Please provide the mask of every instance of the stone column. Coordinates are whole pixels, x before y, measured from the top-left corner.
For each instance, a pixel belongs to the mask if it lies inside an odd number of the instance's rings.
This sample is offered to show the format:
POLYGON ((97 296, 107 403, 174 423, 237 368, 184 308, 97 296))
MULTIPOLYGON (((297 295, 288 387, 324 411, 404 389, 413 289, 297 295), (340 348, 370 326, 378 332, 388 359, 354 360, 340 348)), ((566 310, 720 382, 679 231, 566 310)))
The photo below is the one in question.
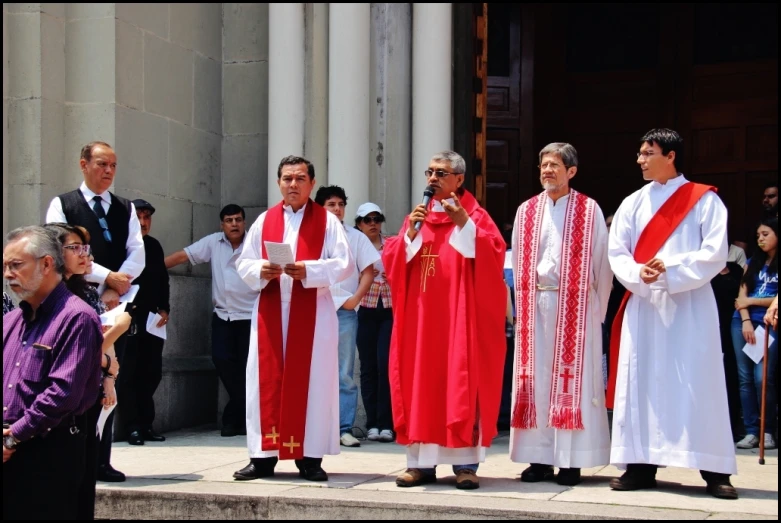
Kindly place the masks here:
POLYGON ((358 206, 369 199, 369 183, 370 127, 369 104, 370 80, 370 3, 353 4, 330 4, 329 55, 329 138, 328 145, 329 183, 339 185, 347 191, 350 202, 345 218, 349 224, 358 206))
POLYGON ((412 8, 410 3, 375 3, 371 8, 372 30, 371 94, 370 98, 371 118, 370 199, 382 208, 387 218, 385 229, 386 233, 395 234, 411 208, 410 199, 412 82, 411 78, 412 8))
POLYGON ((280 201, 276 172, 280 160, 287 155, 304 155, 305 99, 305 34, 304 21, 305 5, 301 3, 291 4, 269 4, 269 94, 268 183, 268 204, 270 208, 280 201))
POLYGON ((328 127, 329 51, 329 3, 307 3, 305 14, 306 38, 306 107, 304 156, 314 164, 318 186, 328 184, 328 127))
POLYGON ((430 157, 437 152, 452 148, 452 7, 450 3, 441 4, 413 4, 413 20, 412 37, 413 43, 412 88, 413 92, 412 113, 412 134, 411 199, 413 204, 420 202, 426 182, 423 172, 427 167, 430 157))
POLYGON ((4 4, 4 108, 3 112, 4 130, 4 212, 3 229, 7 231, 20 226, 40 224, 50 201, 66 186, 62 183, 63 163, 63 126, 66 96, 65 79, 66 66, 65 61, 65 4, 16 4, 4 4))

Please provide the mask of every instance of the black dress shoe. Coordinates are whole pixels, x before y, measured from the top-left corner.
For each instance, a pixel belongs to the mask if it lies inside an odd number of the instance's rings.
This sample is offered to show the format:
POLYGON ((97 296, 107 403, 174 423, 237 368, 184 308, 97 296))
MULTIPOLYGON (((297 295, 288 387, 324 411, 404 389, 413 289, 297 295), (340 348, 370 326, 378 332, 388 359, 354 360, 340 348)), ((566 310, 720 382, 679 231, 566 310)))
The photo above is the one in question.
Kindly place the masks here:
POLYGON ((157 433, 153 429, 149 429, 145 430, 142 434, 145 441, 162 442, 166 441, 165 437, 157 433))
POLYGON ((556 477, 556 481, 559 485, 566 486, 573 486, 577 485, 581 483, 581 468, 561 468, 558 473, 556 477))
POLYGON ((101 465, 98 469, 97 480, 105 482, 125 482, 126 478, 125 474, 116 470, 110 465, 101 465))
POLYGON ((620 478, 613 478, 610 482, 610 488, 619 491, 632 491, 644 489, 652 489, 657 487, 657 483, 655 478, 657 467, 653 466, 637 465, 628 465, 627 470, 620 478))
POLYGON ((530 464, 532 465, 522 472, 520 481, 533 483, 545 481, 553 481, 555 477, 553 467, 549 465, 537 464, 530 464))
POLYGON ((246 481, 274 476, 274 469, 278 461, 278 458, 252 458, 249 465, 238 471, 233 474, 234 479, 241 481, 246 481))
POLYGON ((127 440, 129 445, 141 446, 145 444, 144 439, 139 431, 133 431, 129 435, 127 440))
POLYGON ((327 473, 321 468, 322 459, 310 458, 305 458, 302 460, 296 460, 295 463, 299 471, 299 476, 304 479, 311 481, 327 481, 328 479, 327 473))

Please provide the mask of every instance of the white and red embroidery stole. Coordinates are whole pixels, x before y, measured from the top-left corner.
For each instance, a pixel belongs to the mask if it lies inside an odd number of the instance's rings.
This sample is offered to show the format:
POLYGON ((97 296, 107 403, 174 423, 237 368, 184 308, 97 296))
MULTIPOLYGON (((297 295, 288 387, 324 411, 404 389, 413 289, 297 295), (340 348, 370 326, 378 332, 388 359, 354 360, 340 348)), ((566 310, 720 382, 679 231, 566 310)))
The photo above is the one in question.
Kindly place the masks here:
MULTIPOLYGON (((553 373, 547 426, 559 429, 583 430, 581 407, 582 377, 585 347, 590 267, 590 250, 595 202, 571 189, 566 214, 562 246, 562 271, 560 284, 553 373)), ((516 356, 517 366, 515 407, 512 420, 512 427, 525 429, 536 428, 536 407, 534 401, 534 335, 537 286, 537 263, 542 222, 546 198, 544 193, 531 199, 520 212, 515 226, 518 233, 518 252, 516 282, 516 303, 519 308, 516 335, 516 356)))
POLYGON ((558 429, 575 430, 583 430, 581 406, 584 358, 586 341, 587 314, 589 290, 592 232, 596 204, 593 200, 571 189, 564 230, 561 263, 562 270, 560 284, 552 385, 550 395, 550 408, 547 426, 558 429))
POLYGON ((515 358, 517 370, 515 388, 516 392, 515 405, 511 422, 511 427, 525 429, 536 428, 536 409, 534 401, 534 358, 535 352, 534 339, 537 279, 536 274, 539 242, 541 233, 542 218, 546 201, 544 193, 534 197, 523 204, 521 210, 518 214, 515 229, 518 233, 518 243, 515 280, 516 304, 516 353, 515 358))

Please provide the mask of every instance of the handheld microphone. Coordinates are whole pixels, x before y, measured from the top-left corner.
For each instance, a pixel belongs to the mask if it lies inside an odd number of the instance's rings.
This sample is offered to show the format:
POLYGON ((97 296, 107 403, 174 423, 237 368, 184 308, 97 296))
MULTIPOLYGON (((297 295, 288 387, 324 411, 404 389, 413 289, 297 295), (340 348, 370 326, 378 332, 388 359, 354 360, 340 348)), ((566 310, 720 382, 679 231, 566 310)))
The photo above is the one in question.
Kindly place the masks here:
MULTIPOLYGON (((424 191, 422 203, 424 207, 428 207, 429 202, 435 193, 435 189, 432 186, 428 185, 424 191)), ((416 222, 414 228, 416 231, 420 231, 423 222, 416 222)))

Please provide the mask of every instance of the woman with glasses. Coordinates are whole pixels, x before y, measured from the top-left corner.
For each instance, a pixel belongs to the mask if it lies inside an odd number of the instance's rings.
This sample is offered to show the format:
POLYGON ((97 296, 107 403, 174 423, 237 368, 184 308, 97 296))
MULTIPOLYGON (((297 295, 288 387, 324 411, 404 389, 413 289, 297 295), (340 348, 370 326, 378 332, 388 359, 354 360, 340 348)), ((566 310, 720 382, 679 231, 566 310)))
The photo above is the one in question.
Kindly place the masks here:
MULTIPOLYGON (((374 264, 374 280, 368 292, 362 299, 358 313, 358 326, 357 343, 361 365, 361 393, 367 417, 368 439, 372 441, 390 442, 394 441, 393 422, 388 374, 388 365, 393 318, 390 288, 387 282, 384 267, 381 260, 374 264)), ((362 204, 358 209, 355 220, 355 226, 368 237, 381 256, 385 242, 381 231, 385 218, 380 207, 371 202, 362 204)))
MULTIPOLYGON (((96 426, 102 409, 116 404, 115 380, 120 370, 114 350, 114 342, 129 328, 131 319, 129 314, 125 312, 116 317, 114 326, 104 328, 104 337, 101 349, 103 355, 101 366, 103 372, 102 389, 95 406, 87 412, 88 423, 87 438, 86 471, 82 487, 79 493, 79 514, 82 519, 94 520, 95 496, 95 487, 97 479, 98 453, 99 440, 96 433, 96 426)), ((85 276, 92 271, 92 257, 88 231, 82 227, 61 223, 51 223, 44 226, 55 233, 63 247, 65 266, 64 278, 66 285, 71 292, 89 304, 99 316, 107 310, 95 287, 86 281, 85 276)), ((107 422, 104 431, 107 437, 111 437, 113 423, 107 422)))

